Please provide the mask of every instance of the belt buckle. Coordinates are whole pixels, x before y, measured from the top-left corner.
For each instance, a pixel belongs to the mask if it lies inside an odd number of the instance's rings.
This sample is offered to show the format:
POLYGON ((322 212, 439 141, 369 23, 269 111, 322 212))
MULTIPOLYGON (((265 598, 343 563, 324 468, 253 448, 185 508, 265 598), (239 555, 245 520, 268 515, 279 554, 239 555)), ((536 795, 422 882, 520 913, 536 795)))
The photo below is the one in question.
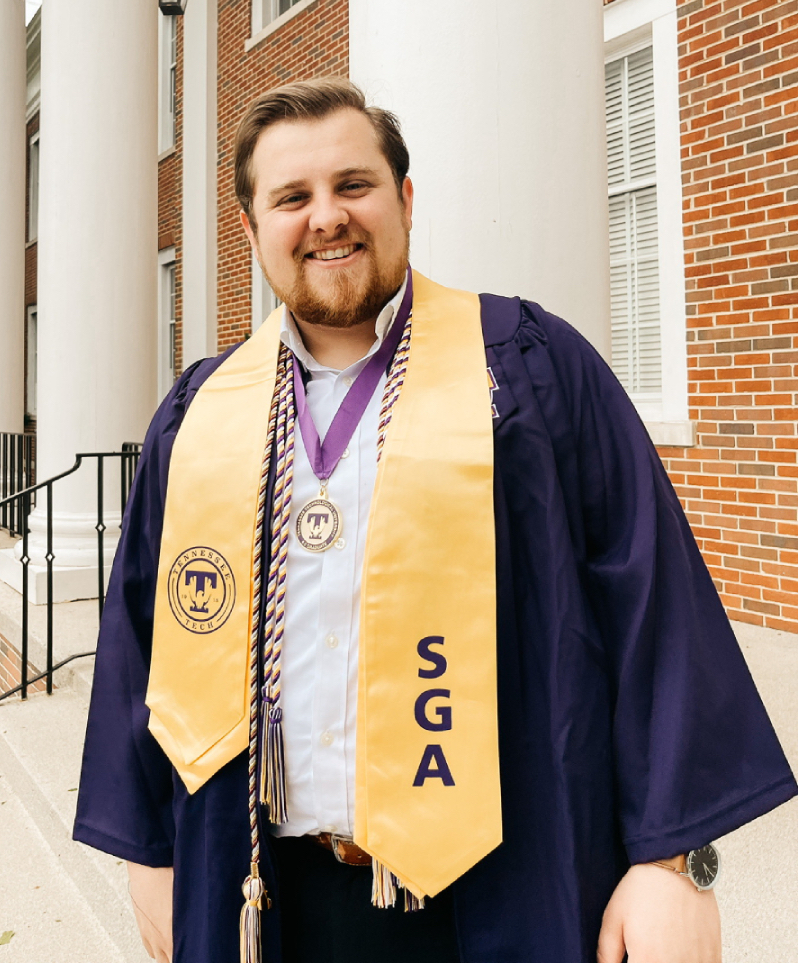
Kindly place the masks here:
POLYGON ((346 843, 352 843, 353 839, 349 837, 337 834, 330 833, 330 839, 332 846, 333 855, 338 862, 342 864, 346 864, 346 862, 339 850, 339 844, 346 843))

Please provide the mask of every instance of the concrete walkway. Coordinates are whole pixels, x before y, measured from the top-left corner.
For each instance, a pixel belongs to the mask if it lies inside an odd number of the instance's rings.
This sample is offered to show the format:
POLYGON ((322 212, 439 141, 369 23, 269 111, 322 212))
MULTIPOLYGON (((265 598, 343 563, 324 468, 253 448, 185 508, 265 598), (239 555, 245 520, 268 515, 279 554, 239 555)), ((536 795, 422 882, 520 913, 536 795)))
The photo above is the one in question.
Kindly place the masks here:
MULTIPOLYGON (((0 703, 0 940, 7 930, 14 934, 9 943, 0 944, 0 963, 144 963, 148 958, 140 944, 126 894, 126 875, 121 862, 70 841, 92 660, 83 660, 58 680, 62 686, 53 697, 35 695, 25 704, 15 701, 0 703)), ((717 893, 723 920, 724 963, 798 963, 798 799, 719 841, 726 873, 717 893)), ((738 638, 794 770, 798 771, 798 636, 736 624, 738 638)), ((92 603, 78 603, 63 611, 67 650, 92 648, 96 616, 92 603)), ((0 617, 10 618, 6 595, 0 591, 0 617)), ((56 659, 69 653, 56 646, 56 659)))

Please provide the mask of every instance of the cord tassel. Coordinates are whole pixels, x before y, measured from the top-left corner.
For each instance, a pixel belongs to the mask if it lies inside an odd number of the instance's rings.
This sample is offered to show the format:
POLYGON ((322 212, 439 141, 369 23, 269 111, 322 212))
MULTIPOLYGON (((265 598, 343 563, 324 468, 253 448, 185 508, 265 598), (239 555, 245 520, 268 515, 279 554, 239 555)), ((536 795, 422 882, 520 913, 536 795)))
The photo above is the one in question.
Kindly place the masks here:
POLYGON ((267 801, 267 750, 268 718, 270 710, 270 704, 264 688, 261 705, 260 715, 259 738, 258 736, 259 746, 260 769, 259 776, 259 801, 261 805, 266 805, 267 801))
POLYGON ((245 903, 242 908, 240 920, 240 963, 261 963, 260 915, 265 891, 262 881, 259 876, 257 865, 254 861, 251 865, 251 873, 246 879, 242 887, 245 903))
POLYGON ((272 824, 281 824, 287 822, 286 789, 284 747, 282 725, 282 710, 278 707, 272 707, 268 716, 266 758, 266 781, 267 785, 266 800, 269 810, 269 819, 272 824))

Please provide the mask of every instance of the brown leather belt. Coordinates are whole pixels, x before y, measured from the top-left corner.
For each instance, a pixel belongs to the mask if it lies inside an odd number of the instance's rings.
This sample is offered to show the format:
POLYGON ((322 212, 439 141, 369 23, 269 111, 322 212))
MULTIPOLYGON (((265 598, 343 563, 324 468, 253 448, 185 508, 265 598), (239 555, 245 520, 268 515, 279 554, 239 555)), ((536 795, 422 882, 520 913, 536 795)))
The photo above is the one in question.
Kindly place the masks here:
POLYGON ((372 862, 372 857, 350 839, 327 832, 323 832, 319 834, 310 836, 315 842, 332 853, 339 862, 349 865, 358 866, 370 866, 372 862))

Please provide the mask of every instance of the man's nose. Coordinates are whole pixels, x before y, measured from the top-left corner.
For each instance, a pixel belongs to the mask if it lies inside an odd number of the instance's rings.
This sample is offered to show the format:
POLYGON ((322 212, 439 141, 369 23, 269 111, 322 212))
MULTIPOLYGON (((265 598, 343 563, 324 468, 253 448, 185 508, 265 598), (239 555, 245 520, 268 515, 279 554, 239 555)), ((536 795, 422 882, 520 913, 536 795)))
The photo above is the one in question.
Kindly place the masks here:
POLYGON ((309 229, 315 233, 335 235, 340 228, 348 224, 349 216, 340 198, 333 193, 315 197, 311 206, 309 221, 309 229))

